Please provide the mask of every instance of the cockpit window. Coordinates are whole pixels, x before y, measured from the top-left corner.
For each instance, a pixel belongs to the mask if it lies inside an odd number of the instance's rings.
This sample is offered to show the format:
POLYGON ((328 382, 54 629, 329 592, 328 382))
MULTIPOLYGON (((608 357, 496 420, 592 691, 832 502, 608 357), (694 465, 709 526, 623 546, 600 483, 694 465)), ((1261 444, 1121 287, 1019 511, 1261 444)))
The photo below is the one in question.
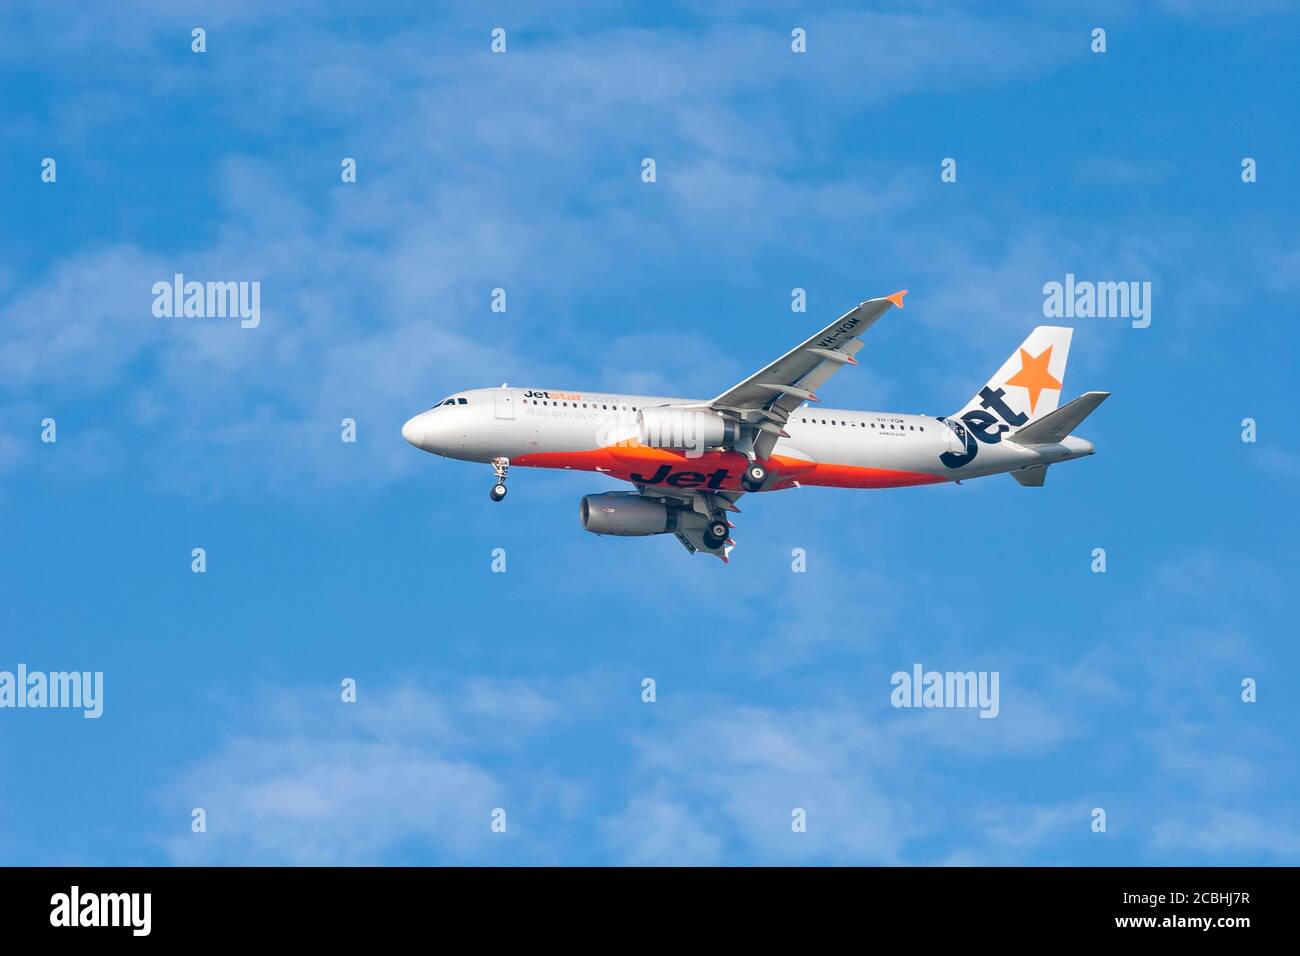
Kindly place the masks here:
POLYGON ((468 400, 463 397, 450 397, 436 404, 431 408, 435 409, 445 406, 468 405, 468 400))

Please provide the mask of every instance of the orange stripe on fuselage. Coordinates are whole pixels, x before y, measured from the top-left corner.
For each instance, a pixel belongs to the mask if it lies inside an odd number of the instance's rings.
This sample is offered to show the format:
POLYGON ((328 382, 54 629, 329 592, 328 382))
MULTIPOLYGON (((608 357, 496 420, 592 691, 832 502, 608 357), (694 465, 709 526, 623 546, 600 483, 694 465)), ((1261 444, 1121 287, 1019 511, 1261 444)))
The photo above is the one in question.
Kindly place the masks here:
MULTIPOLYGON (((645 447, 636 444, 571 452, 532 452, 511 459, 511 464, 526 467, 559 468, 602 472, 627 481, 665 485, 684 489, 721 490, 741 490, 740 478, 747 463, 745 456, 732 452, 714 451, 691 457, 677 451, 645 447)), ((789 487, 794 480, 803 485, 852 488, 891 488, 945 482, 948 478, 927 473, 841 464, 818 463, 775 455, 764 463, 776 480, 772 489, 789 487)))

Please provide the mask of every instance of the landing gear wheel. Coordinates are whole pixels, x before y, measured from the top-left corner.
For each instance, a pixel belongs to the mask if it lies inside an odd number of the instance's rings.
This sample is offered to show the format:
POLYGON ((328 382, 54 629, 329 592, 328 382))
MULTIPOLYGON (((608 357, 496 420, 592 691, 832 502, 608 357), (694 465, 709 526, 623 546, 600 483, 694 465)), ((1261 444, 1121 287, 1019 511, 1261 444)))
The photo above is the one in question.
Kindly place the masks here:
POLYGON ((507 493, 506 482, 508 471, 509 459, 504 457, 493 458, 491 463, 496 477, 496 482, 490 493, 491 500, 498 503, 505 498, 507 493))
POLYGON ((751 462, 747 467, 742 478, 742 484, 748 492, 757 492, 767 480, 768 472, 766 468, 757 462, 751 462))
POLYGON ((719 520, 715 519, 708 524, 704 536, 704 543, 712 550, 716 550, 725 544, 729 533, 729 527, 725 520, 719 520))

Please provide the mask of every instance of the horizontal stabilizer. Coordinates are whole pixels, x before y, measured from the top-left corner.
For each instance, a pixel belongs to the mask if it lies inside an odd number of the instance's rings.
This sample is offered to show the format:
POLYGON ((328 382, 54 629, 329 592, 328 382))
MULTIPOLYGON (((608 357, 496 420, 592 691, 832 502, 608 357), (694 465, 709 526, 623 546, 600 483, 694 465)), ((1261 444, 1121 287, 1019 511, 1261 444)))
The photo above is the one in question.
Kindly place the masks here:
POLYGON ((1036 465, 1027 468, 1011 472, 1012 476, 1023 486, 1030 487, 1043 487, 1048 465, 1036 465))
MULTIPOLYGON (((1009 436, 1008 440, 1024 445, 1048 444, 1062 441, 1109 396, 1109 392, 1088 392, 1065 405, 1031 422, 1009 436)), ((1030 484, 1026 480, 1021 484, 1030 484)))

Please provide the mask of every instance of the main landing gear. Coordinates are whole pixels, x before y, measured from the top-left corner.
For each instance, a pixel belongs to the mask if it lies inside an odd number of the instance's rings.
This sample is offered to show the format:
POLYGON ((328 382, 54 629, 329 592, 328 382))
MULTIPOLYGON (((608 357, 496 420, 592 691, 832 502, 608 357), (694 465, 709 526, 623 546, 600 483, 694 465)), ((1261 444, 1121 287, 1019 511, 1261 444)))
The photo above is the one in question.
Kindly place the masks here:
POLYGON ((718 550, 727 542, 729 533, 729 526, 726 520, 722 518, 714 517, 707 526, 704 535, 704 542, 710 550, 718 550))
POLYGON ((499 502, 505 498, 507 493, 506 481, 508 472, 509 459, 504 457, 493 458, 491 463, 495 473, 496 481, 490 492, 491 501, 499 502))
POLYGON ((741 483, 745 490, 752 493, 760 490, 768 477, 768 472, 766 468, 756 461, 751 461, 745 470, 741 479, 741 483))

